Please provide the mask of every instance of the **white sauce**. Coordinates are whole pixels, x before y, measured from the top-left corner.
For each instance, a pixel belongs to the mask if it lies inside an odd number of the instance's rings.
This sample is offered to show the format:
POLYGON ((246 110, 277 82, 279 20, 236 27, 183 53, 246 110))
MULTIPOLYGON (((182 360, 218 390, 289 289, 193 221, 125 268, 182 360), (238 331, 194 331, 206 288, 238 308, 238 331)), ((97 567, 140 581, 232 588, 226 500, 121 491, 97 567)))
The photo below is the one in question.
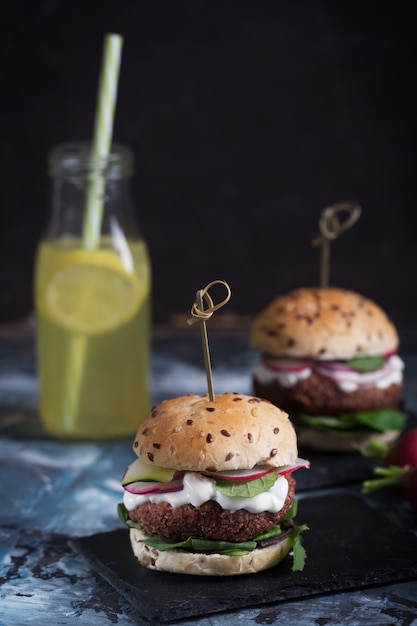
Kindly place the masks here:
POLYGON ((371 372, 358 372, 351 370, 326 371, 326 366, 325 362, 318 362, 311 367, 306 367, 296 372, 278 372, 269 368, 262 364, 258 365, 254 370, 254 376, 261 384, 266 384, 276 380, 284 387, 290 387, 295 385, 298 381, 303 380, 309 377, 314 369, 322 375, 330 377, 335 383, 341 391, 348 393, 364 388, 375 387, 379 389, 384 389, 388 387, 392 384, 401 384, 403 379, 404 361, 397 355, 391 355, 382 368, 371 372))
POLYGON ((268 512, 279 512, 284 505, 288 491, 288 480, 283 476, 279 476, 272 488, 265 492, 252 497, 231 497, 223 495, 215 489, 215 481, 196 472, 186 472, 183 481, 184 488, 180 491, 164 493, 154 493, 139 495, 130 493, 125 490, 123 500, 125 507, 129 510, 133 510, 138 506, 148 501, 154 503, 168 502, 174 508, 187 504, 191 504, 196 507, 201 506, 205 501, 214 500, 224 509, 232 512, 240 509, 244 509, 252 513, 268 512))

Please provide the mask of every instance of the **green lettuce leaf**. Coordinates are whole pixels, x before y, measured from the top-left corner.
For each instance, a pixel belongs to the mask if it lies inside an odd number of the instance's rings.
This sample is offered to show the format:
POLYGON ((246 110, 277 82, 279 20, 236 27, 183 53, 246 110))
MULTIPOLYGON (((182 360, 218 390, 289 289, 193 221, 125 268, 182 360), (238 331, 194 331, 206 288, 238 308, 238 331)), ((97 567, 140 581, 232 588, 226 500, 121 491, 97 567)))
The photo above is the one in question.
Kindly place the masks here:
POLYGON ((215 488, 222 494, 231 497, 253 497, 270 489, 275 483, 278 477, 277 473, 273 471, 259 478, 252 480, 243 480, 235 481, 220 479, 215 479, 215 488))
MULTIPOLYGON (((289 536, 290 541, 287 547, 286 555, 292 550, 292 565, 291 569, 293 572, 300 571, 304 569, 306 557, 306 551, 302 543, 302 538, 301 533, 309 529, 308 525, 304 524, 305 525, 294 526, 289 536)), ((256 537, 255 540, 258 541, 269 539, 279 536, 283 532, 280 526, 274 526, 272 529, 256 537)))
POLYGON ((291 537, 293 541, 292 552, 293 561, 291 570, 294 572, 303 570, 305 565, 306 555, 306 551, 302 543, 302 538, 301 533, 309 529, 308 525, 305 524, 300 526, 296 526, 292 532, 291 537))
POLYGON ((287 522, 292 521, 296 517, 298 510, 298 502, 297 498, 294 498, 290 508, 289 508, 287 512, 283 517, 280 522, 281 524, 285 524, 287 522))
POLYGON ((359 431, 363 431, 364 427, 358 425, 353 414, 340 415, 339 417, 327 416, 312 416, 300 413, 293 417, 293 419, 300 424, 302 424, 323 432, 334 433, 343 436, 348 436, 359 431))
POLYGON ((260 542, 277 537, 279 537, 283 532, 283 530, 280 525, 275 525, 277 526, 274 526, 270 529, 258 535, 254 538, 254 541, 259 542, 260 542))
POLYGON ((388 430, 402 430, 405 425, 406 417, 404 413, 397 409, 391 408, 381 410, 377 410, 366 412, 359 412, 355 414, 357 422, 381 432, 388 430))
POLYGON ((130 528, 134 528, 141 529, 141 526, 137 523, 130 519, 128 512, 124 504, 122 503, 118 503, 117 509, 120 520, 128 527, 130 528))
POLYGON ((256 548, 256 541, 250 541, 236 543, 225 541, 216 541, 190 537, 183 541, 172 541, 161 536, 157 535, 152 535, 144 542, 151 547, 155 548, 160 551, 165 551, 173 549, 181 549, 190 550, 194 552, 211 553, 234 555, 242 555, 247 554, 256 548))
POLYGON ((345 363, 350 367, 355 370, 362 372, 374 371, 382 367, 387 360, 387 358, 381 355, 365 357, 360 357, 348 360, 345 363))
POLYGON ((402 411, 392 408, 386 408, 377 410, 352 413, 342 413, 338 416, 313 416, 302 413, 295 415, 294 419, 300 423, 324 432, 336 432, 340 435, 344 435, 348 436, 358 432, 384 432, 388 430, 402 430, 406 422, 406 415, 402 411))

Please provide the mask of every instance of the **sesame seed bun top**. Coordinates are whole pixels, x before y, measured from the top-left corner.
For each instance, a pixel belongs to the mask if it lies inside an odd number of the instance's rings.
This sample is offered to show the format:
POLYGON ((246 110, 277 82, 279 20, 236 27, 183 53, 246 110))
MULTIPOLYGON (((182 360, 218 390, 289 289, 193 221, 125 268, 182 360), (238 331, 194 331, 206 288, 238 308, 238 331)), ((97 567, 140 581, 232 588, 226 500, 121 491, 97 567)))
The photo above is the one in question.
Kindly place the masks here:
POLYGON ((299 358, 313 358, 327 360, 345 360, 365 356, 372 356, 387 353, 398 349, 398 337, 396 329, 385 313, 376 303, 357 293, 341 288, 325 288, 311 287, 297 289, 277 298, 255 317, 251 330, 251 346, 269 355, 299 358))

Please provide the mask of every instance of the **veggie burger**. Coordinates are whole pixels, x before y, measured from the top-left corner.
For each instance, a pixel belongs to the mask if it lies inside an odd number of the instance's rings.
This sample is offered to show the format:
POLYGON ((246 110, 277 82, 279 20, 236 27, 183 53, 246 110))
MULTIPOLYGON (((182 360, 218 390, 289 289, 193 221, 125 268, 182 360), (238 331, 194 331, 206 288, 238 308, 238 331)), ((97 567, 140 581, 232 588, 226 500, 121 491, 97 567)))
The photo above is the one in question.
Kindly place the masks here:
POLYGON ((352 444, 367 445, 371 439, 387 443, 396 439, 405 424, 406 416, 400 409, 402 403, 404 363, 398 354, 399 339, 395 327, 382 309, 374 302, 357 293, 339 288, 312 288, 298 289, 277 298, 255 317, 251 330, 251 346, 261 352, 261 362, 253 370, 253 388, 255 393, 288 411, 296 426, 299 445, 319 450, 332 451, 352 450, 352 444))
POLYGON ((308 526, 296 526, 293 520, 296 510, 294 471, 301 467, 309 468, 309 462, 299 458, 295 430, 286 413, 268 401, 252 396, 235 393, 225 393, 210 400, 208 395, 186 395, 167 400, 152 409, 140 425, 134 440, 133 449, 139 458, 129 465, 122 479, 124 490, 123 503, 119 503, 119 516, 130 529, 130 540, 133 552, 141 565, 149 569, 179 573, 219 576, 253 573, 275 566, 291 551, 293 571, 302 569, 305 554, 300 535, 308 526))

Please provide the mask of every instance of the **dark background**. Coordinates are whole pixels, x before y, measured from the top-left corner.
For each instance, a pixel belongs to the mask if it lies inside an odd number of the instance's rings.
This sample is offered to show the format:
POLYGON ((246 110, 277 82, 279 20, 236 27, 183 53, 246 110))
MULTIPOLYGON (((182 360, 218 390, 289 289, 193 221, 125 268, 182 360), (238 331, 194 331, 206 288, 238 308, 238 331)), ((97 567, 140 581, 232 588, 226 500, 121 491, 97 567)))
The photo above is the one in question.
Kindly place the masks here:
POLYGON ((197 290, 215 278, 227 279, 234 293, 228 311, 250 316, 276 294, 303 285, 319 283, 319 252, 310 242, 317 235, 319 214, 327 206, 351 197, 362 205, 363 213, 359 222, 332 245, 331 284, 349 287, 378 300, 398 323, 415 319, 417 254, 414 222, 416 127, 414 2, 377 3, 253 0, 134 0, 69 2, 65 0, 16 0, 3 4, 0 25, 1 101, 0 322, 20 320, 31 314, 33 260, 49 200, 45 164, 48 149, 57 142, 91 138, 104 33, 116 31, 125 37, 113 140, 130 144, 137 158, 134 188, 139 219, 150 249, 153 266, 154 321, 165 322, 174 314, 188 312, 197 290))

